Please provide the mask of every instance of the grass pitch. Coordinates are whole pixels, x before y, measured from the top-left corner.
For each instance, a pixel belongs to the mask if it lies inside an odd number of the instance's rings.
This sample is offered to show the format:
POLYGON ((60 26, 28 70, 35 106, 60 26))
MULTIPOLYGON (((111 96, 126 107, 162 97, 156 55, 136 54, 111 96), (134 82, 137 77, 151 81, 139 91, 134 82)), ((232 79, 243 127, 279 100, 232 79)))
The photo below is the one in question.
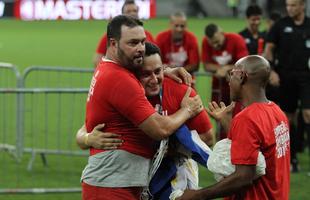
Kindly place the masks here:
MULTIPOLYGON (((91 60, 99 40, 106 28, 106 21, 41 21, 29 22, 0 19, 0 25, 1 29, 0 34, 0 62, 7 62, 12 63, 18 66, 21 73, 26 67, 34 65, 55 66, 66 66, 86 68, 93 67, 91 60)), ((21 162, 17 164, 6 152, 0 152, 0 159, 2 164, 0 168, 0 189, 14 187, 22 188, 27 187, 56 187, 60 185, 64 187, 80 187, 79 180, 81 172, 86 162, 86 157, 48 156, 48 167, 44 167, 38 155, 34 161, 33 171, 26 170, 30 155, 26 154, 21 162)), ((308 155, 305 153, 300 155, 301 159, 301 173, 291 175, 291 186, 290 199, 296 200, 303 199, 310 199, 310 193, 307 188, 310 183, 310 177, 305 174, 310 171, 309 167, 310 163, 308 155)), ((242 29, 245 25, 244 20, 232 19, 218 19, 209 18, 205 19, 189 19, 188 26, 191 31, 195 33, 200 43, 204 33, 204 28, 208 23, 213 22, 219 24, 226 32, 236 32, 242 29)), ((36 195, 0 195, 0 199, 15 199, 13 200, 32 199, 36 200, 43 199, 80 199, 80 194, 40 194, 36 195)), ((145 28, 150 31, 155 35, 168 27, 168 19, 155 19, 145 22, 145 28)), ((210 79, 205 77, 199 77, 197 88, 202 97, 207 101, 210 95, 210 79)), ((9 138, 5 138, 1 135, 0 143, 4 140, 14 139, 14 126, 10 125, 10 122, 4 120, 7 116, 0 115, 0 131, 5 126, 7 127, 6 131, 10 130, 9 138)), ((206 186, 214 183, 212 175, 205 169, 201 168, 200 172, 201 176, 201 186, 206 186)), ((79 117, 73 126, 75 130, 83 123, 84 113, 82 111, 76 113, 79 117)), ((28 127, 37 127, 40 129, 39 123, 29 122, 24 126, 28 127)), ((56 143, 57 137, 50 137, 48 143, 56 143)), ((74 144, 74 133, 71 133, 72 142, 67 141, 68 144, 74 144)), ((85 102, 82 99, 79 106, 84 107, 85 102)), ((88 83, 85 83, 85 87, 88 87, 88 83)), ((42 133, 46 129, 42 129, 42 133)))

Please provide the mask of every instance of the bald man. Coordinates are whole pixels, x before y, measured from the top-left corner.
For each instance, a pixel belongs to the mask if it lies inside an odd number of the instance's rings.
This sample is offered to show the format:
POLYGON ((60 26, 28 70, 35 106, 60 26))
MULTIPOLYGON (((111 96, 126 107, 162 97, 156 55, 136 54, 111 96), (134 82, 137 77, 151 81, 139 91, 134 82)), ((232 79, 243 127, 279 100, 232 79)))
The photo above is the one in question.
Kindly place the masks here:
POLYGON ((224 103, 218 104, 214 102, 209 104, 209 112, 212 117, 221 122, 224 127, 229 131, 228 138, 232 140, 231 151, 231 161, 236 167, 236 171, 214 185, 200 190, 188 190, 177 200, 198 199, 210 199, 229 196, 225 199, 251 200, 289 200, 290 164, 290 155, 289 126, 287 118, 281 109, 274 103, 268 100, 265 95, 265 87, 268 81, 271 69, 267 60, 260 56, 255 55, 251 55, 238 60, 230 73, 230 78, 229 82, 230 90, 230 96, 233 101, 241 102, 246 107, 231 120, 231 113, 233 104, 226 107, 224 103), (261 151, 266 160, 266 174, 255 180, 255 168, 259 151, 261 151))

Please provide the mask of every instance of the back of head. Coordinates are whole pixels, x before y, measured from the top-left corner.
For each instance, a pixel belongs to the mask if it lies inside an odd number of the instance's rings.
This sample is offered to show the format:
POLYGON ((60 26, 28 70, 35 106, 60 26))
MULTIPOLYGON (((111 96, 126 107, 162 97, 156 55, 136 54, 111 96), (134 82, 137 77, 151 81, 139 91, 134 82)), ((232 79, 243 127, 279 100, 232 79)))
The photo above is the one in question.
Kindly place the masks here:
POLYGON ((246 17, 248 18, 252 16, 255 16, 262 15, 262 10, 258 5, 254 4, 249 6, 248 6, 246 10, 246 17))
POLYGON ((240 68, 248 74, 247 81, 250 84, 254 84, 259 87, 265 87, 268 83, 271 70, 269 62, 263 57, 258 55, 250 55, 245 57, 238 60, 235 65, 236 67, 240 68))
POLYGON ((108 47, 109 45, 110 39, 113 38, 117 41, 119 41, 121 37, 121 28, 122 26, 126 26, 132 28, 138 26, 143 26, 143 23, 139 20, 136 18, 126 15, 119 15, 115 17, 108 23, 107 29, 108 47))
POLYGON ((219 31, 219 27, 215 24, 213 23, 208 24, 205 28, 205 35, 209 38, 213 38, 213 37, 215 34, 216 33, 219 31))
POLYGON ((159 54, 157 55, 161 56, 161 54, 160 50, 158 46, 150 42, 145 42, 145 57, 152 56, 150 55, 159 54))

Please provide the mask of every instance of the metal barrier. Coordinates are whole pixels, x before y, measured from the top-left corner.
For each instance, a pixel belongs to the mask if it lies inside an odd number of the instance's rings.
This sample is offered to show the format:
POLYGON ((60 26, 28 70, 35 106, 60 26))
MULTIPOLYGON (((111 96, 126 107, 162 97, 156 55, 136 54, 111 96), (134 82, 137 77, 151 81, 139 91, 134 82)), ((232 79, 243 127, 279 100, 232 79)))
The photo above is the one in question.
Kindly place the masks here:
POLYGON ((1 113, 0 118, 0 159, 2 164, 0 168, 0 194, 70 192, 80 192, 79 180, 81 172, 86 162, 85 157, 88 153, 79 150, 75 142, 75 134, 77 130, 83 123, 85 116, 85 104, 89 85, 93 69, 70 68, 54 67, 33 67, 27 68, 21 77, 16 67, 10 64, 4 63, 0 63, 0 109, 1 113), (36 155, 40 155, 43 162, 35 162, 36 155), (9 71, 12 75, 9 79, 6 71, 9 71))
MULTIPOLYGON (((77 94, 77 92, 82 93, 87 93, 91 77, 94 70, 93 68, 78 68, 70 67, 48 66, 32 66, 25 69, 21 79, 21 83, 22 87, 29 88, 35 88, 37 93, 39 89, 43 92, 63 94, 66 93, 70 93, 77 94), (80 76, 85 73, 88 76, 80 76), (48 88, 54 88, 52 89, 46 89, 48 88), (40 87, 41 89, 36 88, 40 87)), ((32 157, 27 168, 31 171, 32 165, 32 161, 34 160, 37 153, 40 153, 44 164, 45 160, 45 154, 52 154, 75 155, 85 155, 85 152, 70 152, 66 150, 56 150, 49 148, 25 148, 24 152, 32 152, 32 157)), ((85 108, 85 99, 77 101, 80 108, 85 108)), ((75 133, 75 132, 83 122, 82 120, 78 125, 75 124, 70 127, 75 127, 71 133, 75 133)), ((45 127, 45 138, 48 138, 49 132, 45 127)), ((85 116, 81 110, 80 114, 81 114, 80 119, 84 119, 85 116)), ((34 111, 30 108, 31 109, 26 109, 27 113, 34 111)), ((46 102, 44 106, 51 105, 50 103, 46 102)), ((61 126, 61 122, 58 122, 57 126, 60 127, 61 126)), ((45 124, 50 126, 50 122, 45 122, 45 124)), ((71 140, 76 137, 73 136, 67 140, 71 140)), ((60 95, 56 101, 60 102, 60 95)), ((48 117, 46 112, 44 120, 48 117)), ((71 101, 73 99, 66 99, 66 101, 71 101)), ((21 105, 21 109, 24 109, 24 105, 21 105)), ((68 102, 68 105, 72 105, 72 103, 68 102)), ((43 109, 46 111, 49 109, 45 108, 43 109)), ((61 119, 61 117, 57 117, 57 119, 61 119)), ((24 103, 28 102, 26 100, 24 103)))
MULTIPOLYGON (((0 124, 2 136, 0 142, 0 151, 7 151, 11 155, 18 161, 18 156, 15 150, 16 144, 20 142, 18 137, 17 137, 19 129, 17 124, 18 124, 20 119, 18 116, 19 112, 16 108, 15 112, 11 112, 13 107, 18 107, 19 101, 19 95, 13 95, 6 97, 0 93, 0 103, 1 111, 0 124), (13 131, 17 133, 14 137, 8 137, 7 132, 8 129, 13 131), (13 123, 10 118, 15 118, 17 123, 13 123), (6 115, 7 112, 10 115, 6 115)), ((20 74, 16 66, 10 63, 0 62, 0 71, 1 69, 0 78, 0 88, 9 88, 7 89, 19 87, 20 83, 20 74)))

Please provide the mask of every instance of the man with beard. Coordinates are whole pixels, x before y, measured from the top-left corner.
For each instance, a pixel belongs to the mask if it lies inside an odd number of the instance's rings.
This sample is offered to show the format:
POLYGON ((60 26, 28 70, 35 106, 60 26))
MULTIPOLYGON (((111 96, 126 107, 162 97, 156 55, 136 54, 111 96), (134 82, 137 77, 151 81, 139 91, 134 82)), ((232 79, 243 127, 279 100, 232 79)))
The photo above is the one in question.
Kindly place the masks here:
MULTIPOLYGON (((95 55, 93 57, 93 62, 95 67, 96 67, 106 53, 107 47, 107 34, 104 34, 100 40, 100 41, 97 47, 95 55)), ((125 0, 125 1, 122 7, 122 14, 131 16, 136 18, 139 19, 138 12, 139 14, 139 8, 137 4, 136 4, 134 0, 125 0)), ((146 39, 147 41, 154 42, 154 40, 152 34, 146 30, 145 29, 146 39)))
MULTIPOLYGON (((296 111, 300 104, 305 125, 303 125, 310 139, 310 19, 305 14, 305 0, 286 0, 286 7, 288 16, 277 21, 272 27, 267 37, 267 42, 265 52, 265 57, 274 65, 274 69, 271 74, 270 81, 271 85, 279 87, 280 93, 279 102, 281 107, 285 112, 290 122, 291 138, 291 156, 292 172, 298 172, 298 166, 297 151, 300 146, 302 146, 302 136, 296 131, 297 113, 296 111), (276 52, 276 57, 273 53, 276 52)), ((308 140, 309 144, 308 143, 310 149, 310 140, 308 140)))
POLYGON ((179 11, 175 13, 170 16, 170 29, 162 32, 157 35, 156 39, 156 43, 161 50, 162 58, 163 63, 173 67, 183 67, 190 73, 197 71, 199 66, 199 52, 198 43, 195 35, 187 30, 187 18, 184 13, 179 11))
POLYGON ((242 102, 245 108, 232 119, 231 114, 233 104, 227 107, 223 102, 219 105, 215 102, 209 103, 209 111, 210 115, 220 122, 229 132, 228 137, 231 141, 231 163, 236 167, 235 172, 221 180, 221 181, 212 186, 195 191, 188 190, 177 200, 213 199, 215 198, 229 196, 227 199, 246 200, 289 200, 290 170, 290 147, 289 126, 287 118, 283 112, 275 103, 268 100, 265 95, 265 87, 268 82, 270 73, 270 66, 267 60, 260 56, 254 55, 250 55, 239 60, 235 65, 230 73, 230 94, 232 101, 242 102), (256 179, 256 167, 259 151, 261 151, 266 160, 266 174, 256 179))
MULTIPOLYGON (((150 160, 153 156, 154 152, 154 148, 149 148, 154 145, 154 139, 160 140, 169 136, 181 125, 190 118, 195 116, 202 111, 202 105, 199 96, 193 97, 189 97, 191 90, 189 89, 182 100, 179 110, 174 114, 170 116, 165 116, 159 115, 145 97, 143 88, 135 76, 134 73, 142 67, 145 49, 145 34, 142 22, 135 18, 129 16, 121 15, 112 19, 107 28, 108 46, 106 57, 100 62, 95 71, 91 83, 89 93, 87 99, 85 124, 87 132, 91 132, 98 124, 106 123, 106 127, 102 131, 113 132, 121 136, 124 141, 123 145, 116 150, 112 151, 108 151, 100 149, 90 148, 90 156, 87 165, 83 171, 81 179, 82 181, 82 193, 83 199, 118 200, 126 200, 139 199, 142 187, 147 185, 147 176, 150 164, 150 160)), ((84 141, 87 145, 87 136, 84 141)))

